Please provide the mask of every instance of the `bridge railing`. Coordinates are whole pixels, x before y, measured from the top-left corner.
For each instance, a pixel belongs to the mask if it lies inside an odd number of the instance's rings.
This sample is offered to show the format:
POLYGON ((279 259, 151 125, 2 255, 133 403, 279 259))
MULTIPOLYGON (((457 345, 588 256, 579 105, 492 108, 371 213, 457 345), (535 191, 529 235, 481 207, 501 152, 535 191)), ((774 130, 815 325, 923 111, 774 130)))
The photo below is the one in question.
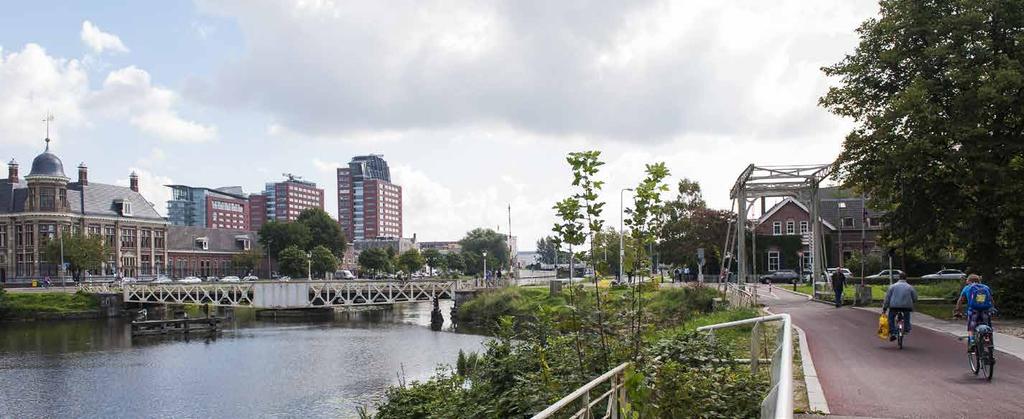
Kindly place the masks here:
POLYGON ((590 419, 597 417, 612 419, 619 419, 621 406, 628 402, 628 396, 624 385, 625 381, 625 372, 630 363, 624 363, 598 377, 534 416, 533 419, 544 419, 553 417, 561 411, 574 406, 580 406, 578 410, 572 412, 569 417, 573 419, 582 418, 590 419), (591 392, 604 388, 608 389, 592 399, 591 392), (595 412, 600 413, 602 416, 595 416, 595 412))
POLYGON ((771 360, 771 382, 769 394, 762 400, 760 418, 793 419, 793 336, 791 320, 789 314, 779 314, 701 327, 696 330, 709 332, 709 338, 714 339, 714 330, 752 325, 751 334, 751 355, 749 360, 752 370, 756 372, 760 362, 760 343, 765 324, 771 322, 781 322, 781 327, 776 337, 776 345, 771 360))

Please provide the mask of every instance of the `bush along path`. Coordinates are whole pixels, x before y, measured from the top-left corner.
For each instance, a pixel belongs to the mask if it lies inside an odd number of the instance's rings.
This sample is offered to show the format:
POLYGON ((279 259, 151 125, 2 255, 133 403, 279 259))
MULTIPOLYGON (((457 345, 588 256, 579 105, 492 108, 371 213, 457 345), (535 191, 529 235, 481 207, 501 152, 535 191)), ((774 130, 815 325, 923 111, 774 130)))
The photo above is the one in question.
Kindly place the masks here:
POLYGON ((541 410, 608 370, 605 360, 614 365, 636 359, 626 379, 632 402, 627 409, 641 417, 757 417, 760 403, 768 387, 767 374, 751 374, 748 366, 722 362, 749 350, 748 330, 727 330, 717 335, 714 344, 704 334, 693 331, 698 326, 758 316, 756 310, 713 310, 714 290, 703 288, 646 289, 636 294, 626 287, 600 291, 602 313, 598 313, 594 290, 576 286, 563 290, 563 295, 549 295, 545 288, 510 288, 479 297, 459 307, 458 322, 484 328, 493 336, 482 353, 460 354, 455 366, 441 366, 431 380, 392 387, 372 417, 381 418, 464 418, 527 417, 541 410), (637 323, 642 325, 642 344, 638 353, 631 337, 637 323), (644 298, 643 318, 636 322, 635 298, 644 298), (607 354, 601 341, 600 324, 607 339, 607 354))

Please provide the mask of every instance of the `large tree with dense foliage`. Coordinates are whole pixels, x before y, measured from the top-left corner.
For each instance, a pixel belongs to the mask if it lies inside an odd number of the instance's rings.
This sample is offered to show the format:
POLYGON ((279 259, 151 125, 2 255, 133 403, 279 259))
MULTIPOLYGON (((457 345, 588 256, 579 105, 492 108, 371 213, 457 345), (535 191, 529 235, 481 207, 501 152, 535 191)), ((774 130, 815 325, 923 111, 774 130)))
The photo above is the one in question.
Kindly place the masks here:
POLYGON ((477 228, 467 233, 465 237, 459 242, 462 249, 462 255, 465 260, 466 264, 467 273, 473 272, 474 273, 482 269, 482 260, 481 256, 483 251, 487 251, 488 266, 488 270, 497 269, 507 265, 509 261, 509 251, 506 236, 491 229, 477 228), (479 262, 481 266, 477 267, 475 262, 479 262))
POLYGON ((541 263, 552 264, 558 261, 565 264, 568 260, 568 253, 560 249, 560 242, 556 237, 548 236, 542 238, 537 241, 536 246, 541 263))
POLYGON ((261 262, 263 259, 263 255, 257 250, 253 249, 236 254, 232 257, 232 265, 237 268, 245 270, 250 273, 255 271, 259 267, 261 262))
POLYGON ((313 248, 311 252, 311 266, 312 274, 317 278, 324 278, 326 274, 335 272, 338 266, 338 260, 330 249, 322 245, 320 245, 313 248))
POLYGON ((272 255, 277 256, 286 248, 294 246, 304 251, 311 242, 312 238, 309 228, 305 225, 300 223, 276 221, 269 221, 262 226, 259 232, 259 243, 272 255))
POLYGON ((282 250, 278 255, 278 264, 280 272, 284 275, 295 277, 306 277, 309 268, 308 264, 309 260, 306 252, 297 246, 293 245, 282 250))
MULTIPOLYGON (((82 271, 99 270, 109 254, 109 249, 105 246, 102 236, 94 235, 74 234, 76 235, 66 235, 63 240, 63 261, 69 264, 68 271, 74 278, 79 278, 82 271)), ((61 241, 57 239, 47 241, 42 253, 46 260, 58 265, 61 263, 61 241)))
POLYGON ((422 252, 422 254, 425 264, 429 267, 431 271, 432 276, 435 270, 443 270, 447 264, 447 260, 444 255, 438 249, 427 249, 422 252))
POLYGON ((363 271, 368 272, 375 275, 392 271, 392 260, 387 251, 383 248, 370 248, 359 253, 358 260, 358 264, 363 271))
POLYGON ((310 233, 310 240, 305 250, 311 250, 317 246, 325 246, 335 257, 343 255, 345 249, 346 241, 338 222, 332 218, 328 213, 319 208, 309 208, 301 212, 296 221, 298 223, 306 226, 310 233))
POLYGON ((1002 266, 1020 265, 1024 254, 1024 181, 1024 71, 1024 0, 964 0, 941 2, 884 0, 878 18, 870 18, 859 27, 860 43, 855 52, 823 71, 840 82, 821 99, 821 104, 832 112, 855 120, 855 127, 846 138, 837 166, 840 177, 871 197, 874 206, 887 211, 885 237, 891 243, 922 250, 926 254, 937 255, 952 245, 963 249, 974 270, 989 275, 1002 266))
POLYGON ((717 266, 720 260, 719 249, 724 245, 730 220, 734 215, 729 211, 709 209, 703 199, 700 184, 685 178, 680 180, 677 186, 677 198, 664 204, 664 222, 660 227, 658 247, 662 262, 680 266, 691 266, 696 268, 697 262, 696 252, 700 248, 705 249, 705 272, 708 272, 708 267, 717 266))
POLYGON ((410 275, 419 271, 422 270, 425 265, 425 260, 421 253, 416 249, 411 249, 400 254, 398 258, 397 264, 405 273, 410 275))

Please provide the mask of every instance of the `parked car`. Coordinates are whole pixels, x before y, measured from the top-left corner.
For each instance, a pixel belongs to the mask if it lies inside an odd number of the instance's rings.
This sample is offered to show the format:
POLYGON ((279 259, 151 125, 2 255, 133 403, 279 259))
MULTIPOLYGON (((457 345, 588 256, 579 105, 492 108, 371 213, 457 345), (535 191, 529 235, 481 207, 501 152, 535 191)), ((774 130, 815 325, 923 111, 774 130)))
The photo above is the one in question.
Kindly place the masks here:
POLYGON ((352 274, 351 271, 347 270, 339 270, 334 273, 334 279, 352 280, 356 279, 355 275, 352 274))
POLYGON ((289 276, 282 276, 277 279, 280 281, 290 281, 292 278, 289 276))
POLYGON ((132 283, 137 283, 139 282, 138 279, 137 279, 133 277, 125 277, 121 279, 121 283, 125 284, 132 283))
POLYGON ((219 281, 219 278, 215 276, 208 276, 205 278, 205 282, 215 282, 219 281))
POLYGON ((883 270, 877 274, 867 276, 866 279, 886 279, 890 278, 890 272, 893 279, 906 279, 906 273, 900 270, 896 269, 891 270, 885 269, 887 270, 883 270))
POLYGON ((220 282, 231 283, 236 283, 240 282, 240 278, 236 276, 226 276, 222 278, 221 277, 220 282))
POLYGON ((967 275, 963 272, 959 270, 951 269, 943 269, 936 273, 922 276, 922 279, 931 280, 943 280, 952 279, 961 280, 965 279, 967 275))
POLYGON ((151 282, 154 284, 162 284, 171 283, 172 281, 169 277, 162 275, 161 275, 157 277, 151 282))
POLYGON ((849 280, 849 279, 853 278, 853 274, 852 273, 849 269, 845 268, 827 268, 826 271, 827 276, 830 278, 837 269, 844 275, 845 279, 849 280))
POLYGON ((791 283, 799 278, 799 275, 794 270, 786 269, 784 270, 778 270, 762 276, 760 278, 762 283, 791 283))
POLYGON ((242 278, 242 281, 258 281, 259 279, 257 276, 253 275, 249 275, 242 278))
POLYGON ((203 281, 199 278, 194 276, 188 276, 178 281, 179 283, 188 284, 198 284, 202 282, 203 281))

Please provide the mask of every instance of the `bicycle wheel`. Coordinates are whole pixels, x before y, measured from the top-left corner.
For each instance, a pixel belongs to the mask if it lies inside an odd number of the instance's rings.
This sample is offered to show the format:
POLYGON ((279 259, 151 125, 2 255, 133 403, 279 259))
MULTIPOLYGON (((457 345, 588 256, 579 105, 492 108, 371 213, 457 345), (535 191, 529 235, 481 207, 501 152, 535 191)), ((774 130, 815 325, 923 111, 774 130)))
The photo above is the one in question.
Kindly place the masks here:
POLYGON ((903 349, 904 330, 902 320, 901 320, 898 325, 897 332, 897 341, 898 349, 903 349))
POLYGON ((978 375, 980 367, 980 358, 975 352, 970 350, 970 346, 967 356, 971 370, 974 375, 978 375))
POLYGON ((994 347, 988 346, 985 350, 985 355, 984 359, 985 369, 984 375, 987 381, 991 381, 994 373, 994 366, 995 362, 994 355, 994 347))

